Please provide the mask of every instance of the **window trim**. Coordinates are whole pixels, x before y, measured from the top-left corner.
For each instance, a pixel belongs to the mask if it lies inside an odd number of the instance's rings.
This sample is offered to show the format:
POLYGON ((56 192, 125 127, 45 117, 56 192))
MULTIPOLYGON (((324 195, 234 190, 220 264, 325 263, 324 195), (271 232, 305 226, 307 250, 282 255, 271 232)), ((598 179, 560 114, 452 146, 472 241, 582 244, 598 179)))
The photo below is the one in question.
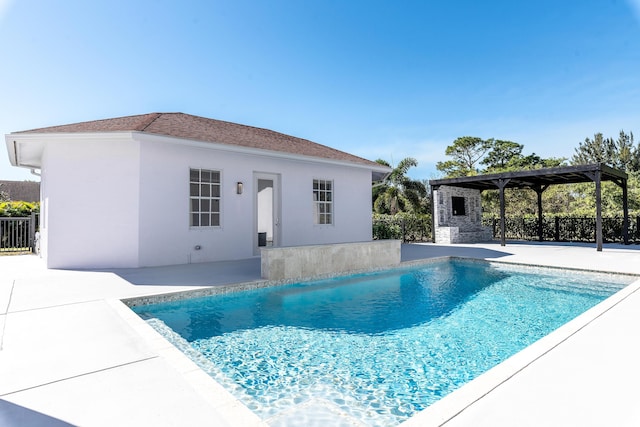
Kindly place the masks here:
POLYGON ((313 220, 315 226, 334 226, 335 222, 335 208, 334 204, 335 198, 335 183, 333 179, 316 178, 312 178, 313 220), (328 182, 330 184, 330 188, 326 189, 328 182), (320 222, 323 217, 325 222, 320 222), (326 222, 328 218, 330 222, 326 222), (331 200, 327 200, 328 197, 331 200), (327 205, 329 208, 327 211, 327 205))
POLYGON ((189 198, 189 217, 188 221, 190 229, 202 229, 221 228, 222 224, 222 191, 223 187, 222 182, 222 171, 220 170, 196 167, 189 167, 189 198), (208 201, 209 208, 206 212, 202 210, 202 200, 208 201), (209 225, 201 225, 203 215, 208 215, 209 225), (203 180, 203 172, 207 172, 211 174, 209 182, 203 180), (193 190, 193 185, 198 185, 198 195, 192 194, 193 190), (198 173, 198 180, 194 181, 191 176, 196 170, 198 173), (198 200, 198 210, 194 211, 194 206, 193 202, 198 200), (198 215, 199 223, 194 225, 194 215, 198 215), (203 188, 206 188, 208 195, 203 195, 203 188), (217 216, 217 224, 211 224, 217 216), (213 209, 217 201, 217 211, 213 209), (217 182, 215 177, 217 173, 217 182), (217 192, 215 190, 217 186, 217 192))

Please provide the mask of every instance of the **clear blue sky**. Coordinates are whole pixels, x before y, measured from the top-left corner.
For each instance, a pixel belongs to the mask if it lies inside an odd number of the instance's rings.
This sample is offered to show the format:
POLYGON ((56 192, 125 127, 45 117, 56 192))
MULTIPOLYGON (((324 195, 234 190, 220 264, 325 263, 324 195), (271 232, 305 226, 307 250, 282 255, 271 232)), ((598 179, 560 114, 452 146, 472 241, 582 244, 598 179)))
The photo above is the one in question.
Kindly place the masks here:
MULTIPOLYGON (((420 165, 410 173, 415 179, 437 178, 436 161, 445 160, 445 147, 458 137, 467 135, 511 140, 525 145, 525 155, 533 152, 544 157, 571 157, 577 144, 598 131, 615 138, 620 130, 636 132, 636 141, 640 140, 640 0, 544 0, 532 1, 422 0, 418 1, 280 0, 171 1, 167 0, 0 0, 0 134, 39 127, 151 112, 181 112, 267 128, 327 145, 374 160, 380 158, 394 163, 407 156, 417 157, 420 165)), ((28 171, 10 167, 3 141, 0 147, 0 179, 34 179, 28 171)))

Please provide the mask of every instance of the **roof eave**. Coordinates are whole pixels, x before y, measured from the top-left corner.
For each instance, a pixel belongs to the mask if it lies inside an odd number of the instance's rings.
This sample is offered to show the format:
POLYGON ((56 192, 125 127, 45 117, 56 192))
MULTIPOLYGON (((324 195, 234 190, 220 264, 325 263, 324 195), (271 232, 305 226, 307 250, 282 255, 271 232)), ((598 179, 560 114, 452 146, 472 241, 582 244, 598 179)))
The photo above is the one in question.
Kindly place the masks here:
POLYGON ((265 155, 276 158, 345 166, 372 171, 372 179, 378 175, 383 177, 392 171, 390 167, 367 161, 359 162, 296 154, 273 150, 269 150, 207 141, 187 139, 141 131, 114 131, 112 132, 85 132, 63 133, 15 133, 4 135, 10 159, 12 166, 40 169, 42 156, 45 144, 57 141, 79 141, 113 139, 144 141, 156 141, 160 139, 168 143, 206 148, 210 149, 214 147, 220 150, 231 152, 256 155, 265 155), (23 158, 22 154, 28 148, 32 151, 27 159, 23 158))
POLYGON ((41 163, 42 157, 46 143, 50 142, 95 139, 131 139, 131 132, 125 132, 93 133, 13 133, 4 135, 10 162, 12 166, 33 169, 41 169, 41 163))

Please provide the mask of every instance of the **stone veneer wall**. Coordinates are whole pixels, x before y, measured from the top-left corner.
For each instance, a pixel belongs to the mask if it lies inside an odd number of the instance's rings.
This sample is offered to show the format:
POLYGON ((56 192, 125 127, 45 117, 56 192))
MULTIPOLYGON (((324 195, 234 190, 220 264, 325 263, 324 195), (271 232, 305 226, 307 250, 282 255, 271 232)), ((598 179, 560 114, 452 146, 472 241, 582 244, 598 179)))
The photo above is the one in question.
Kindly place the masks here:
POLYGON ((306 246, 266 248, 261 248, 261 272, 262 278, 270 280, 281 280, 303 278, 356 271, 398 266, 401 259, 401 240, 376 240, 378 241, 306 246))
POLYGON ((480 191, 478 190, 446 186, 441 186, 436 190, 434 190, 434 198, 437 202, 435 206, 434 224, 435 240, 436 243, 472 243, 490 240, 493 237, 490 228, 482 226, 482 213, 480 191), (452 202, 452 197, 464 197, 465 215, 453 215, 452 202))

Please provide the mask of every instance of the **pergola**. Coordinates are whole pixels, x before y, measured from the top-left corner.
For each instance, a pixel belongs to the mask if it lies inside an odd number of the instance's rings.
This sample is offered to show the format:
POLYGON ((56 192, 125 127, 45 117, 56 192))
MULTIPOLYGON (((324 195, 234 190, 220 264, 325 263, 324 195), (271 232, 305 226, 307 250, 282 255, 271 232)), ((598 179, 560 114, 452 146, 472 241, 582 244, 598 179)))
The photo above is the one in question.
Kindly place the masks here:
POLYGON ((505 201, 504 192, 505 188, 532 189, 537 193, 538 213, 538 230, 539 240, 542 241, 543 220, 542 201, 542 194, 550 185, 594 182, 596 193, 596 237, 597 251, 602 251, 602 239, 601 182, 606 181, 612 181, 622 188, 623 196, 623 242, 628 245, 628 214, 627 173, 598 162, 598 164, 593 164, 539 169, 514 172, 510 172, 434 180, 429 181, 432 193, 432 212, 436 213, 433 198, 433 191, 443 185, 475 189, 482 191, 499 189, 501 245, 505 247, 505 201))

